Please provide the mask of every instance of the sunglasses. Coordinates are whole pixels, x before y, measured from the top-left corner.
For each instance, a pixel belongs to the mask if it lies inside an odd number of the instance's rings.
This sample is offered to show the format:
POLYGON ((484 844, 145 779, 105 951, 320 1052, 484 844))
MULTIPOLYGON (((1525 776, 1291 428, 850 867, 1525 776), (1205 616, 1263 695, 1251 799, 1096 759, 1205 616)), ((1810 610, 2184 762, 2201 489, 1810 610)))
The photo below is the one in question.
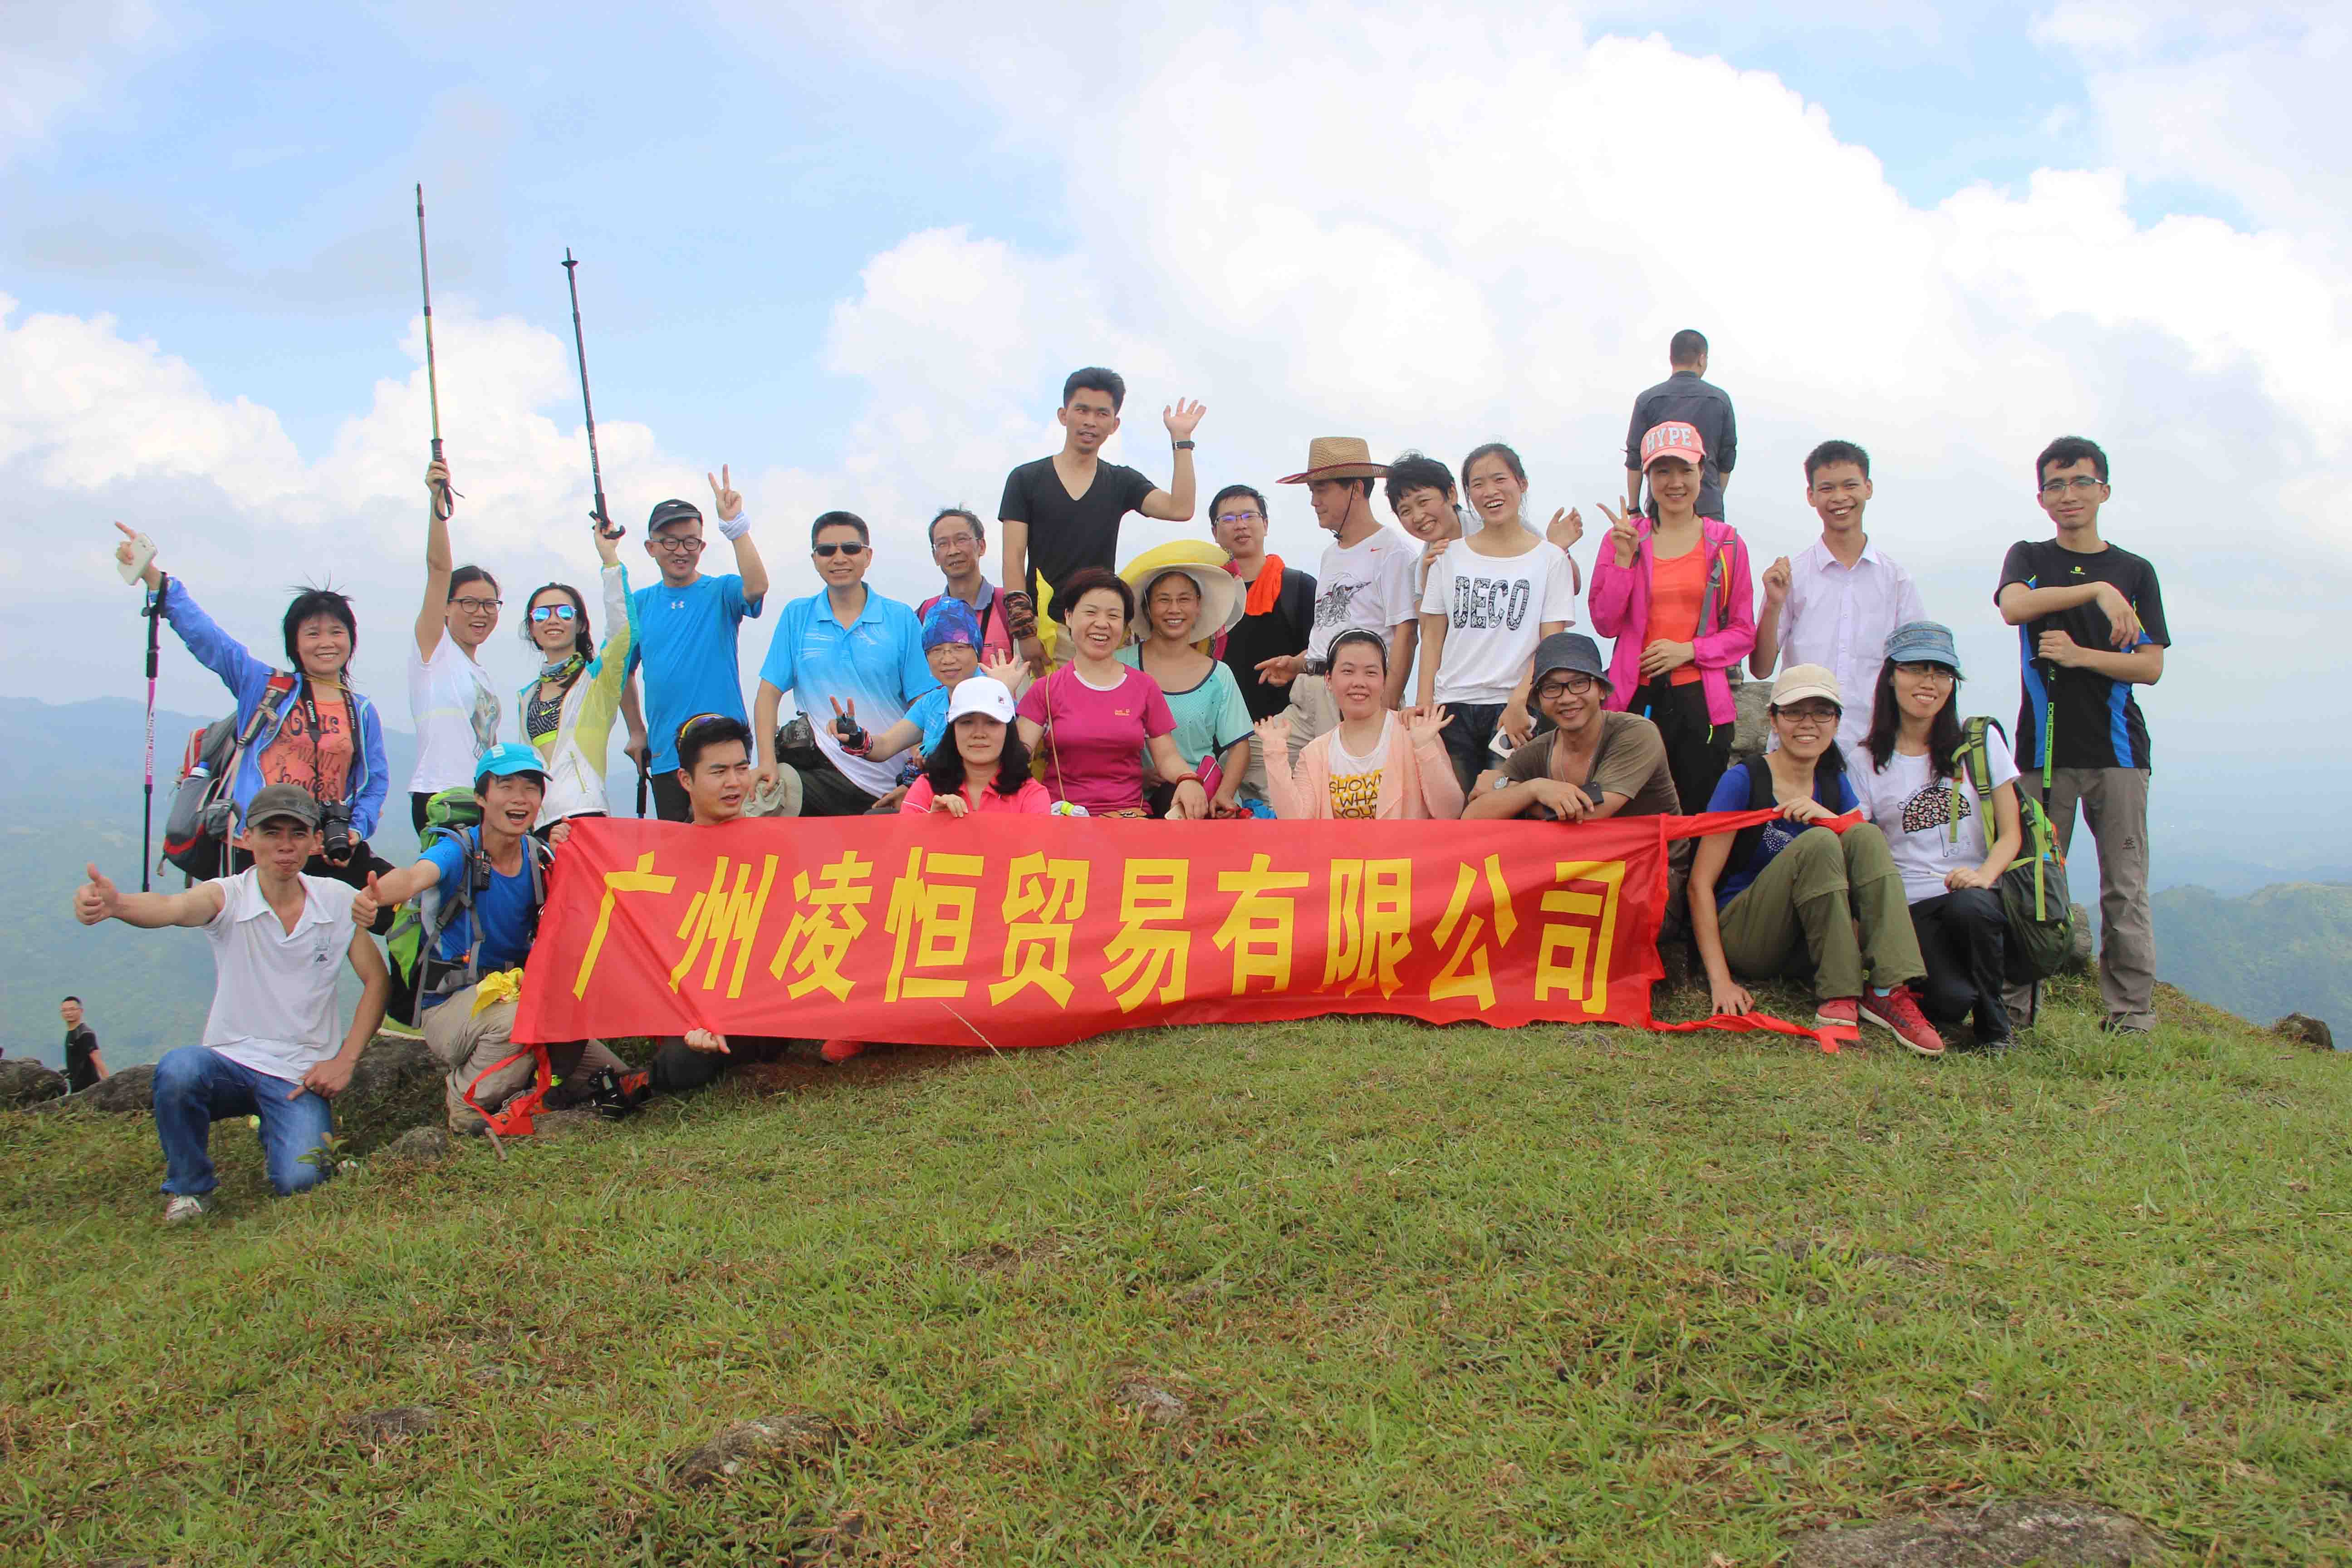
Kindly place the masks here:
POLYGON ((854 557, 864 552, 867 547, 863 543, 854 542, 816 543, 813 548, 813 552, 818 558, 830 558, 837 554, 854 557))
POLYGON ((543 623, 552 620, 569 623, 576 619, 576 611, 574 606, 569 604, 532 606, 529 613, 532 623, 543 623))

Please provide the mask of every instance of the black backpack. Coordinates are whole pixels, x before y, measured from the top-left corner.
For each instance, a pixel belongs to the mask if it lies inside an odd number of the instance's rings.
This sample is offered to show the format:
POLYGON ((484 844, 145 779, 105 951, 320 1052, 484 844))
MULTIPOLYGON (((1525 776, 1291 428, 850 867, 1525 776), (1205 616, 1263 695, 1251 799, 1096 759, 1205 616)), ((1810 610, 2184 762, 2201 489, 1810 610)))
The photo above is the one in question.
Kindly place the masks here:
MULTIPOLYGON (((2057 973, 2072 952, 2074 925, 2064 860, 2056 832, 2041 802, 2021 787, 2018 791, 2023 843, 2019 856, 2002 874, 1998 887, 2007 926, 2006 965, 2011 982, 2037 981, 2057 973)), ((1957 771, 1951 785, 1957 796, 1959 772, 1964 772, 1982 807, 1993 794, 1986 741, 1987 731, 2001 728, 1995 720, 1973 716, 1963 722, 1963 742, 1952 758, 1957 771)), ((1959 815, 1957 799, 1950 816, 1955 834, 1959 815)), ((2047 758, 2048 731, 2045 723, 2043 742, 2047 758)))
MULTIPOLYGON (((1748 810, 1765 809, 1778 806, 1769 761, 1762 752, 1739 763, 1748 777, 1748 810)), ((1838 796, 1838 783, 1844 771, 1841 752, 1833 744, 1816 762, 1812 794, 1817 802, 1835 800, 1838 796)), ((1768 824, 1760 824, 1738 831, 1726 863, 1727 870, 1744 869, 1755 854, 1768 824)))

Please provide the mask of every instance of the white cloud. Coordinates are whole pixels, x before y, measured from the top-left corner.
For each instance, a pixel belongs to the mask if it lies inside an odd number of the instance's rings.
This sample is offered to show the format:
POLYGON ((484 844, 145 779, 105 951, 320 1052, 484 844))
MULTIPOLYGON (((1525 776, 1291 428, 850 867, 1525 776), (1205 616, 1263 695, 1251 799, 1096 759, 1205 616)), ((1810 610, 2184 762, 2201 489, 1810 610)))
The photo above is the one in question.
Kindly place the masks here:
POLYGON ((151 47, 162 30, 154 7, 144 0, 12 0, 0 37, 0 163, 5 163, 23 146, 41 140, 63 114, 98 97, 124 58, 151 47))

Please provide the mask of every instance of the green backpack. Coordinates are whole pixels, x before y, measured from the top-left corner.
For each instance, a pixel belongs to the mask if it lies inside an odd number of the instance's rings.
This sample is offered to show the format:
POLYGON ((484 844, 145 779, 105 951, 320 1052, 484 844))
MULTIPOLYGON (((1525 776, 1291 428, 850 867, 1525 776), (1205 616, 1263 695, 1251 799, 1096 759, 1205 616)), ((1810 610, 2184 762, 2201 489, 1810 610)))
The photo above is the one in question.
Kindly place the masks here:
MULTIPOLYGON (((425 997, 452 994, 478 980, 479 932, 475 932, 463 961, 444 961, 432 956, 444 932, 461 917, 470 918, 475 895, 489 887, 490 868, 479 847, 480 802, 469 786, 441 791, 428 800, 419 840, 420 852, 444 841, 457 843, 469 868, 454 900, 443 900, 437 887, 427 889, 402 910, 385 942, 394 977, 394 1016, 404 1017, 413 1026, 421 1021, 425 997)), ((545 848, 536 838, 527 838, 523 848, 531 877, 534 912, 545 903, 545 848)))
MULTIPOLYGON (((2021 787, 2018 792, 2023 841, 2020 855, 2002 874, 1998 886, 2007 926, 2006 959, 2009 979, 2018 983, 2041 980, 2059 973, 2073 949, 2074 923, 2063 857, 2055 830, 2039 800, 2021 787)), ((1980 804, 1989 803, 1993 793, 1986 739, 1988 731, 2000 729, 1996 721, 1974 716, 1964 721, 1962 744, 1953 758, 1956 768, 1965 772, 1980 804)), ((1956 774, 1949 830, 1956 836, 1960 815, 1956 774)))

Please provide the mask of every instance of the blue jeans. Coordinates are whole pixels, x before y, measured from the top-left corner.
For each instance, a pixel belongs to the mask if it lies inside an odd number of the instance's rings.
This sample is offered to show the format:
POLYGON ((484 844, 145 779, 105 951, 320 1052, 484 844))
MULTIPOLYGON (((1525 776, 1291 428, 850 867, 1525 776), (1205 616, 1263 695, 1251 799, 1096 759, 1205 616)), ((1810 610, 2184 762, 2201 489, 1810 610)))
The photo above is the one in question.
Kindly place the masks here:
POLYGON ((326 1099, 307 1089, 288 1098, 294 1084, 241 1065, 206 1046, 173 1048, 157 1065, 153 1083, 153 1118, 167 1166, 162 1191, 173 1195, 202 1195, 217 1185, 207 1143, 213 1121, 257 1115, 268 1179, 279 1195, 289 1195, 323 1181, 327 1172, 300 1157, 317 1148, 332 1127, 332 1110, 326 1099))

